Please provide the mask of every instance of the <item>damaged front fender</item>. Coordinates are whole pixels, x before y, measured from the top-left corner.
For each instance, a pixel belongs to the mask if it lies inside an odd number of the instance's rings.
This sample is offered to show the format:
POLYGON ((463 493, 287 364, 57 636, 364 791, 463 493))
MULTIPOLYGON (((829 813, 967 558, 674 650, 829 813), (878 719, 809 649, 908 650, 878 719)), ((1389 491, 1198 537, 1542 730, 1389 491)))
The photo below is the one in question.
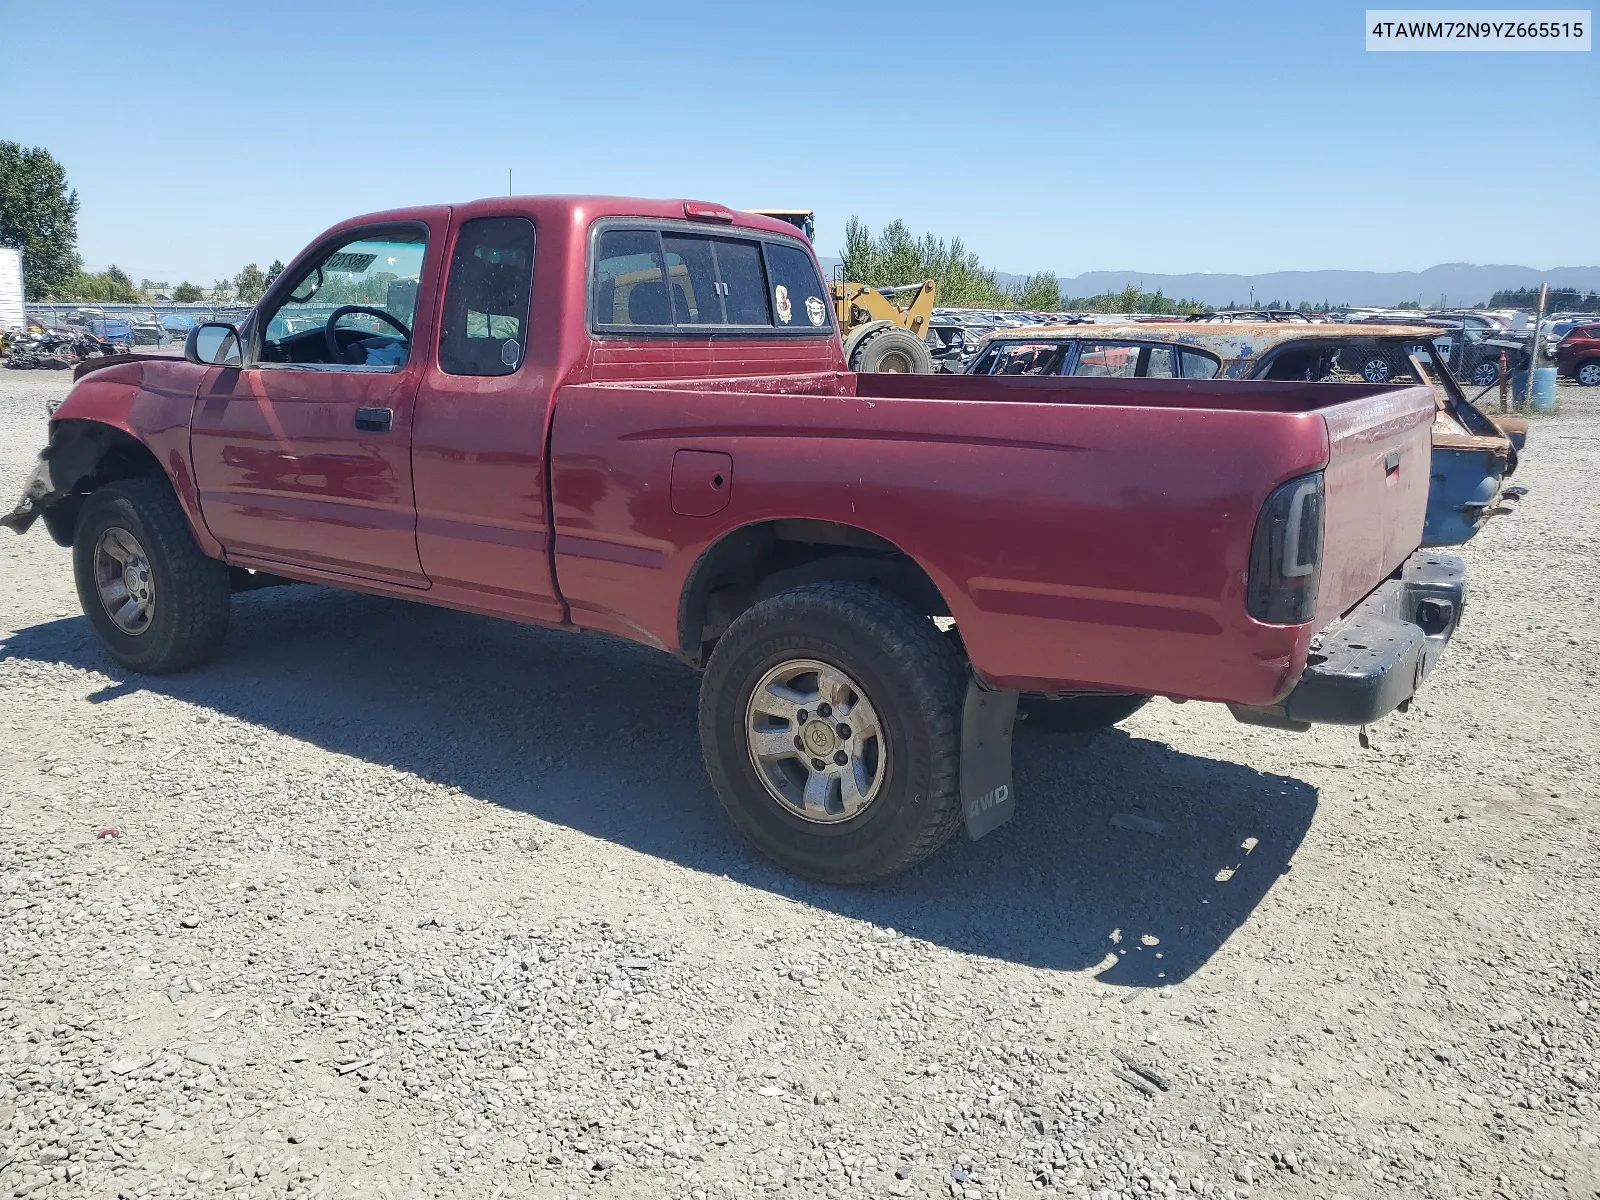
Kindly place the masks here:
MULTIPOLYGON (((50 507, 71 494, 70 488, 62 488, 57 485, 50 460, 41 456, 23 491, 21 498, 12 512, 0 517, 0 525, 21 534, 26 532, 39 517, 45 515, 50 507)), ((64 545, 70 544, 70 539, 65 541, 52 529, 53 539, 64 545)))
POLYGON ((27 485, 22 488, 22 497, 5 517, 0 517, 0 524, 17 533, 26 533, 43 514, 46 508, 62 497, 50 472, 50 461, 44 458, 27 479, 27 485))
POLYGON ((0 518, 0 525, 22 534, 42 516, 53 540, 63 546, 71 546, 77 506, 75 499, 112 454, 120 449, 150 458, 148 451, 123 431, 96 421, 72 421, 53 422, 49 444, 40 452, 39 460, 12 512, 0 518))

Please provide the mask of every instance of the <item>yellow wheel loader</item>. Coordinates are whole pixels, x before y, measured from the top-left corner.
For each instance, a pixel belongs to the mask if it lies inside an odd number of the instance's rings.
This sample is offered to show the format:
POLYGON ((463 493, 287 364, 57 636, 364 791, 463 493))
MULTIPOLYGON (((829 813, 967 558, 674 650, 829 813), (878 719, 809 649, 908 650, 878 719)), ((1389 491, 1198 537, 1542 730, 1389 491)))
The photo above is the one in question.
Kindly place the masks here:
MULTIPOLYGON (((832 299, 849 369, 864 373, 933 373, 933 361, 926 337, 937 295, 936 281, 882 288, 844 280, 838 277, 831 284, 832 299), (896 301, 902 297, 910 297, 903 308, 896 301)), ((814 235, 814 214, 811 210, 783 209, 759 209, 751 212, 776 218, 797 227, 810 241, 814 235)))

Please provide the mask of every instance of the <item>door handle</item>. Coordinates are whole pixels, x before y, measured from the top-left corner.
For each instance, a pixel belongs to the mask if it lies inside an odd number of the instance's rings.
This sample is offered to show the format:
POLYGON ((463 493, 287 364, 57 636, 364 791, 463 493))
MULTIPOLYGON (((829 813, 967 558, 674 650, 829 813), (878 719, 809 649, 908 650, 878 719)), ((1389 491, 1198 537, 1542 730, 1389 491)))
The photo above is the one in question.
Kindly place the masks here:
POLYGON ((355 411, 355 425, 358 430, 370 432, 387 432, 391 430, 393 419, 393 410, 388 408, 372 407, 362 407, 355 411))

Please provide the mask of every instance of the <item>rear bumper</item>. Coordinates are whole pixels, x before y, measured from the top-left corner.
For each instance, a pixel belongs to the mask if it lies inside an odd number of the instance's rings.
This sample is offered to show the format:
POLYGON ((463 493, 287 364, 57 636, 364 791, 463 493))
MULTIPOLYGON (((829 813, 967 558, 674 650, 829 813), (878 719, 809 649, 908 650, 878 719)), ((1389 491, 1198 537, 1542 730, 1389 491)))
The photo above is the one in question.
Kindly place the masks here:
POLYGON ((1386 581, 1345 617, 1316 636, 1301 680, 1280 704, 1265 708, 1230 705, 1239 721, 1303 730, 1314 723, 1360 725, 1373 722, 1409 701, 1438 662, 1459 624, 1465 601, 1465 563, 1458 557, 1418 550, 1405 562, 1398 577, 1386 581))

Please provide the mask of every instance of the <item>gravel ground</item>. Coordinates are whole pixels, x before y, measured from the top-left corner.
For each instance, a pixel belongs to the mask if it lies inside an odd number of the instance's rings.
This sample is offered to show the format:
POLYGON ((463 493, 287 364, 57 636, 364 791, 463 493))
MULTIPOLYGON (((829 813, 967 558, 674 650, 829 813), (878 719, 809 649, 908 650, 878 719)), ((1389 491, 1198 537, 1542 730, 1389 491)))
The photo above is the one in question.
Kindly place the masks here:
MULTIPOLYGON (((1600 395, 1570 389, 1560 417, 1537 420, 1520 481, 1533 494, 1468 547, 1473 601, 1462 632, 1416 706, 1372 729, 1370 749, 1339 728, 1299 736, 1239 726, 1219 707, 1156 702, 1120 728, 1090 739, 1018 733, 1019 818, 983 843, 958 842, 904 879, 863 891, 801 884, 750 859, 716 806, 698 759, 693 673, 646 649, 302 586, 239 596, 221 660, 165 680, 124 676, 101 654, 78 610, 67 556, 41 530, 0 543, 0 1196, 757 1197, 1476 1196, 1600 1196, 1596 808, 1600 395), (1154 1069, 1162 1088, 1127 1074, 1125 1057, 1154 1069)), ((0 371, 0 497, 19 492, 63 376, 0 371)))

